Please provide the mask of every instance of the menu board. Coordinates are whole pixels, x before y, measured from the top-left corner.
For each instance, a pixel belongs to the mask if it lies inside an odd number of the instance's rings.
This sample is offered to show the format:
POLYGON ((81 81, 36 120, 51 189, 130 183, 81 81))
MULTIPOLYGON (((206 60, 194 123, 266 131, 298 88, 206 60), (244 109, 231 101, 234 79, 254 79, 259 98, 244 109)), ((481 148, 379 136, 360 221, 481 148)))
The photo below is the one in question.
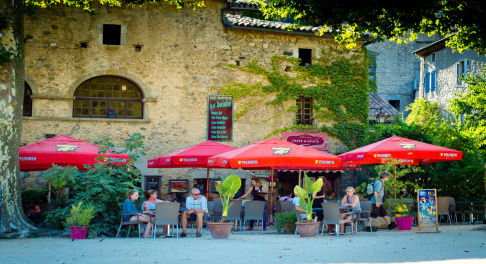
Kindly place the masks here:
POLYGON ((207 139, 214 141, 232 141, 233 131, 233 96, 217 95, 208 95, 208 118, 207 139))
POLYGON ((437 200, 436 189, 422 189, 418 191, 418 229, 421 233, 421 228, 430 227, 435 227, 438 233, 437 200))

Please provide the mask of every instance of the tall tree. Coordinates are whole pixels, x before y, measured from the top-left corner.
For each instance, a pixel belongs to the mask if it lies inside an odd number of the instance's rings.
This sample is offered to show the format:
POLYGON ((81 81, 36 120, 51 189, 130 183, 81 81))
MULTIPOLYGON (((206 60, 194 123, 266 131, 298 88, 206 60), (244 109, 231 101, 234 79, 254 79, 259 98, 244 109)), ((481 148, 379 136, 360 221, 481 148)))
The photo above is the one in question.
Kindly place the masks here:
POLYGON ((409 32, 413 32, 411 39, 416 38, 418 32, 428 34, 437 33, 449 38, 447 46, 457 50, 472 49, 481 54, 486 54, 486 20, 483 16, 486 10, 486 0, 435 0, 423 1, 417 0, 403 1, 375 0, 354 2, 351 4, 347 1, 333 0, 253 0, 259 3, 263 12, 267 18, 285 18, 292 17, 302 24, 313 25, 322 25, 329 29, 338 41, 349 44, 354 42, 364 34, 371 34, 375 37, 370 41, 375 42, 387 39, 393 40, 402 37, 409 32))
POLYGON ((200 0, 188 2, 184 0, 61 0, 0 0, 0 47, 0 186, 2 190, 1 205, 1 219, 0 232, 8 232, 16 230, 30 230, 34 228, 23 212, 21 201, 19 161, 19 151, 22 123, 22 110, 24 91, 24 74, 25 70, 24 59, 24 42, 23 21, 25 13, 33 15, 36 9, 56 5, 62 5, 70 7, 81 8, 89 13, 96 14, 95 6, 102 5, 116 6, 129 5, 142 5, 146 3, 165 2, 175 5, 179 8, 188 7, 196 8, 204 6, 204 1, 200 0))

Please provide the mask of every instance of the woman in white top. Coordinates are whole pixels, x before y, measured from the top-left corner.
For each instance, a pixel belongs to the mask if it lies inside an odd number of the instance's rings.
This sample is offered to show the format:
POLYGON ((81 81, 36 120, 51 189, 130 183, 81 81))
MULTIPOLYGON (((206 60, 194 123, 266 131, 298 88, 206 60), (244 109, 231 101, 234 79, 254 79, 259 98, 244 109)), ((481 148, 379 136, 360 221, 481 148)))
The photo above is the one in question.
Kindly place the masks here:
MULTIPOLYGON (((346 193, 342 201, 342 207, 345 208, 352 208, 352 212, 357 212, 361 211, 359 197, 356 195, 354 195, 355 191, 356 190, 352 187, 347 187, 345 191, 346 193)), ((354 215, 348 214, 343 214, 345 215, 341 215, 341 219, 352 219, 354 215)), ((353 230, 353 232, 355 228, 354 223, 351 223, 353 230)), ((339 229, 344 230, 344 225, 341 225, 339 229)))

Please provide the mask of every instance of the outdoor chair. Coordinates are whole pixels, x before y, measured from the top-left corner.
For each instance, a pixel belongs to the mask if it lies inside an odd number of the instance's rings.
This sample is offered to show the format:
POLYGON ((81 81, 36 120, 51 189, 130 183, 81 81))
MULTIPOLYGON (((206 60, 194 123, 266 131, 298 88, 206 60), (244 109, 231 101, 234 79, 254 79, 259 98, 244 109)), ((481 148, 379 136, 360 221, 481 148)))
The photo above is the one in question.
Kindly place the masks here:
POLYGON ((169 225, 168 229, 172 224, 172 230, 174 225, 176 226, 176 235, 178 238, 179 216, 179 212, 180 204, 176 202, 177 203, 167 202, 162 203, 156 203, 155 218, 153 222, 153 238, 157 237, 156 236, 157 227, 161 225, 169 225))
POLYGON ((266 205, 265 216, 267 220, 267 223, 271 223, 273 220, 273 213, 272 215, 273 210, 271 205, 271 201, 266 201, 266 205))
POLYGON ((471 204, 471 209, 470 213, 473 217, 473 219, 471 219, 471 222, 474 222, 474 214, 476 214, 478 215, 476 219, 479 221, 479 216, 482 215, 483 217, 483 221, 486 220, 486 205, 483 203, 473 203, 475 204, 471 204))
MULTIPOLYGON (((208 206, 208 212, 205 212, 203 216, 203 220, 202 227, 203 229, 204 225, 211 221, 211 212, 208 206)), ((196 220, 189 220, 188 218, 187 223, 187 224, 192 226, 193 233, 196 225, 196 220)), ((213 210, 215 205, 213 205, 212 204, 213 210)), ((209 230, 209 227, 208 228, 209 230)))
POLYGON ((289 201, 281 201, 280 203, 282 210, 282 211, 287 212, 291 212, 295 210, 295 204, 294 206, 293 202, 289 201))
POLYGON ((208 211, 210 212, 211 216, 211 221, 214 222, 218 222, 221 220, 222 212, 222 202, 219 200, 215 201, 213 201, 213 204, 211 210, 209 210, 209 204, 208 207, 208 211))
MULTIPOLYGON (((349 224, 354 225, 354 219, 349 219, 345 220, 341 219, 340 218, 341 215, 345 215, 354 214, 353 212, 341 213, 340 212, 339 208, 337 203, 323 203, 322 206, 323 206, 324 218, 322 223, 323 225, 323 230, 321 234, 322 236, 324 233, 324 225, 335 225, 335 229, 336 237, 339 237, 339 232, 340 224, 351 223, 349 224)), ((354 231, 352 227, 351 235, 354 235, 354 231)))
POLYGON ((449 210, 451 215, 454 220, 455 217, 456 226, 458 223, 457 216, 458 214, 461 215, 462 223, 466 222, 465 221, 465 212, 462 207, 460 209, 457 205, 454 198, 452 196, 450 199, 450 205, 449 210))
POLYGON ((122 207, 123 203, 119 203, 119 207, 121 212, 121 220, 116 237, 118 238, 119 234, 121 230, 122 226, 128 225, 129 227, 127 234, 127 237, 129 237, 130 232, 132 225, 137 225, 138 227, 139 233, 139 237, 141 237, 141 225, 144 225, 145 223, 141 221, 139 221, 139 217, 138 213, 134 214, 123 214, 122 207), (137 216, 137 220, 135 221, 125 221, 123 220, 123 216, 129 216, 127 215, 133 216, 137 216))
POLYGON ((357 224, 362 223, 363 228, 364 228, 365 230, 368 225, 370 215, 371 211, 371 205, 372 207, 371 201, 360 201, 361 212, 357 213, 358 217, 357 216, 356 222, 357 224))
POLYGON ((442 216, 447 216, 449 222, 451 226, 452 224, 451 216, 449 210, 451 197, 445 196, 447 197, 437 197, 437 214, 439 217, 442 216))
MULTIPOLYGON (((263 223, 263 219, 264 215, 263 214, 265 205, 265 201, 249 201, 245 203, 244 226, 246 227, 246 220, 256 220, 257 222, 257 226, 260 219, 263 223)), ((263 224, 262 225, 262 232, 263 230, 263 224)))
POLYGON ((230 200, 230 204, 232 203, 228 210, 228 214, 226 220, 229 221, 235 221, 235 226, 239 221, 240 233, 242 230, 241 219, 242 201, 235 201, 231 202, 230 200))
POLYGON ((280 201, 275 201, 275 213, 277 214, 282 212, 282 208, 281 203, 280 201))

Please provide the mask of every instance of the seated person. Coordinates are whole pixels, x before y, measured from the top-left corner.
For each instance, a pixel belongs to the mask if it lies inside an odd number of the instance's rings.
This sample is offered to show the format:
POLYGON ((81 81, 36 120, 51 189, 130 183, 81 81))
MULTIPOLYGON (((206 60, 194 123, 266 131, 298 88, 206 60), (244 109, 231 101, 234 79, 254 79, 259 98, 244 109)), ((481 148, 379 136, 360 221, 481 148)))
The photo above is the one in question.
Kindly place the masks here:
POLYGON ((140 221, 146 223, 146 226, 145 231, 143 237, 145 238, 150 237, 150 231, 152 227, 152 225, 150 221, 150 216, 142 213, 147 213, 151 215, 153 215, 153 213, 149 211, 143 211, 137 210, 135 204, 132 202, 139 198, 139 194, 137 190, 133 190, 128 192, 127 193, 127 200, 125 200, 122 206, 122 213, 125 214, 137 214, 135 215, 127 215, 123 216, 123 221, 127 222, 130 221, 140 221))
POLYGON ((182 213, 181 218, 182 232, 179 237, 186 237, 187 235, 186 231, 187 227, 187 221, 188 217, 192 221, 196 220, 196 230, 197 228, 196 235, 198 237, 202 237, 201 229, 203 222, 204 213, 208 213, 207 202, 206 197, 202 196, 198 188, 194 188, 192 191, 192 195, 186 198, 186 206, 187 210, 182 213))
POLYGON ((290 190, 285 190, 282 194, 282 195, 279 199, 279 201, 288 201, 292 202, 293 200, 293 198, 291 198, 292 195, 292 191, 290 190))
POLYGON ((328 196, 324 199, 327 201, 332 200, 337 200, 335 192, 329 192, 325 195, 328 196))
POLYGON ((41 211, 38 205, 34 203, 31 203, 27 208, 27 215, 34 223, 38 224, 42 221, 40 219, 41 211))
POLYGON ((303 220, 307 218, 307 212, 302 209, 299 204, 300 197, 296 196, 295 196, 292 201, 295 206, 295 210, 299 212, 300 217, 301 218, 297 220, 303 220))
POLYGON ((164 202, 164 201, 157 198, 158 196, 158 192, 153 190, 145 190, 143 194, 147 201, 143 202, 142 207, 143 210, 146 211, 155 210, 156 206, 156 203, 160 202, 164 202))
MULTIPOLYGON (((353 212, 357 212, 361 211, 359 198, 355 193, 355 189, 352 187, 347 187, 345 191, 346 193, 342 201, 342 207, 345 208, 351 208, 353 212)), ((342 219, 352 219, 354 215, 350 214, 343 214, 339 217, 342 219)), ((353 232, 355 228, 354 223, 351 223, 353 230, 353 232)), ((341 230, 345 230, 343 225, 341 225, 340 228, 341 230)))
POLYGON ((171 198, 170 202, 177 202, 181 204, 182 207, 182 203, 185 203, 186 201, 187 200, 183 198, 183 194, 181 193, 172 193, 172 200, 171 198))

